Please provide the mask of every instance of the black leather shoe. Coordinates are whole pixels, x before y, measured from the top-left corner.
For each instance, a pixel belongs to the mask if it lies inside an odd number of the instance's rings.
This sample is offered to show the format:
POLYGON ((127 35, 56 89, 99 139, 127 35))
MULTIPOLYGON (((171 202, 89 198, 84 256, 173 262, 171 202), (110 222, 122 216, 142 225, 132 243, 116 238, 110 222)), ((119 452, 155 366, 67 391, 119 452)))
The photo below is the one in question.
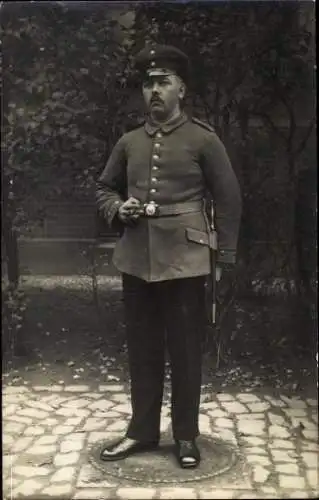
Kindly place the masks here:
POLYGON ((199 450, 194 440, 190 441, 186 440, 176 440, 176 446, 177 458, 179 463, 182 468, 196 468, 199 464, 201 459, 199 450))
POLYGON ((149 451, 158 448, 158 441, 143 442, 129 438, 125 436, 116 442, 107 446, 102 449, 100 456, 101 460, 106 461, 114 461, 124 459, 136 453, 145 451, 149 451))

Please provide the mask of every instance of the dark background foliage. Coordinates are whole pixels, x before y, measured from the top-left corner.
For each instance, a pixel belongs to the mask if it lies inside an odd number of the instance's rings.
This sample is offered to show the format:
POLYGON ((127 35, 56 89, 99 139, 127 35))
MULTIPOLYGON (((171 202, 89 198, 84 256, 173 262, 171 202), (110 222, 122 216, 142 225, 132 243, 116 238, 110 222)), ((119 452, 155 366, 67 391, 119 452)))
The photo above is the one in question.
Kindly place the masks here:
MULTIPOLYGON (((288 290, 314 296, 316 274, 316 195, 314 2, 288 2, 205 2, 165 3, 130 2, 126 4, 102 2, 8 2, 2 3, 3 83, 3 143, 3 240, 10 281, 17 284, 19 276, 18 255, 18 236, 28 234, 32 236, 48 214, 48 205, 75 207, 84 202, 93 215, 95 181, 119 134, 136 125, 143 119, 140 90, 132 72, 133 59, 137 51, 151 41, 176 45, 188 53, 192 62, 193 76, 186 103, 187 109, 212 124, 226 145, 242 188, 244 203, 236 280, 243 293, 266 283, 278 283, 288 290)), ((88 230, 83 222, 82 235, 88 230)))

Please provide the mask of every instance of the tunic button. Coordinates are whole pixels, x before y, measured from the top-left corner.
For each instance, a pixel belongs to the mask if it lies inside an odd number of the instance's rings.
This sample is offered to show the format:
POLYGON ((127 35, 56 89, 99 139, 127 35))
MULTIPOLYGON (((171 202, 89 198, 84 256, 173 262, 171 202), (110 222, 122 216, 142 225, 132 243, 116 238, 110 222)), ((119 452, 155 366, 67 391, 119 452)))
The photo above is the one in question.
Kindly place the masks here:
POLYGON ((160 143, 156 143, 154 144, 155 148, 160 148, 160 143))
POLYGON ((158 167, 154 165, 152 168, 154 169, 152 170, 156 170, 154 171, 158 170, 158 167))
POLYGON ((150 192, 151 193, 153 194, 156 193, 156 189, 151 189, 150 192))
POLYGON ((159 156, 156 154, 154 154, 153 157, 154 160, 159 160, 159 156))
POLYGON ((154 177, 152 178, 152 182, 157 182, 158 179, 154 177))
POLYGON ((150 53, 150 55, 155 55, 155 51, 153 50, 151 50, 150 53))
POLYGON ((162 133, 161 132, 157 132, 156 135, 157 138, 161 138, 162 137, 162 133))

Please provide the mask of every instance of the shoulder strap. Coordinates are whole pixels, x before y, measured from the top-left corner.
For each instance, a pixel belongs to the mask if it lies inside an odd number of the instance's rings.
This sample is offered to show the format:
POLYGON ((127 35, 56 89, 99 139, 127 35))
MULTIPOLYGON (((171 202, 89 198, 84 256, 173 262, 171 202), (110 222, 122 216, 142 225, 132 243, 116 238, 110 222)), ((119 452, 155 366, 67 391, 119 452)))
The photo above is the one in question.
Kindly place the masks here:
POLYGON ((209 124, 198 119, 199 118, 192 117, 192 122, 202 127, 203 128, 212 132, 215 132, 215 129, 209 124))

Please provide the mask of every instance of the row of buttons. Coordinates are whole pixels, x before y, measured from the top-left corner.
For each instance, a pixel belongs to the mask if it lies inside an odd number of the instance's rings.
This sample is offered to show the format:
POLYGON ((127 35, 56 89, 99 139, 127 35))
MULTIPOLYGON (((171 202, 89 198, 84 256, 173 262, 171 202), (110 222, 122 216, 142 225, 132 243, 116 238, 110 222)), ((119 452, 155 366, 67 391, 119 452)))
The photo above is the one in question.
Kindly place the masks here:
MULTIPOLYGON (((158 142, 155 142, 154 145, 155 152, 152 156, 153 163, 152 170, 157 171, 159 170, 159 168, 156 164, 155 162, 157 162, 160 158, 159 154, 160 145, 162 145, 158 142)), ((157 177, 153 176, 152 175, 151 182, 153 183, 157 183, 158 181, 157 177)), ((161 132, 157 132, 155 137, 158 139, 162 137, 162 136, 161 132)), ((151 188, 150 191, 151 194, 155 194, 157 191, 157 189, 153 188, 151 188)), ((150 203, 156 203, 154 202, 150 201, 150 203)))

